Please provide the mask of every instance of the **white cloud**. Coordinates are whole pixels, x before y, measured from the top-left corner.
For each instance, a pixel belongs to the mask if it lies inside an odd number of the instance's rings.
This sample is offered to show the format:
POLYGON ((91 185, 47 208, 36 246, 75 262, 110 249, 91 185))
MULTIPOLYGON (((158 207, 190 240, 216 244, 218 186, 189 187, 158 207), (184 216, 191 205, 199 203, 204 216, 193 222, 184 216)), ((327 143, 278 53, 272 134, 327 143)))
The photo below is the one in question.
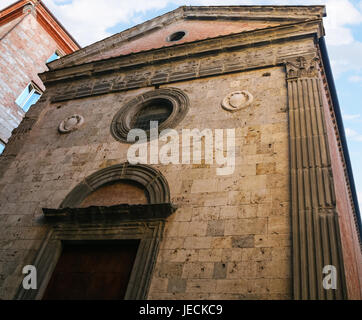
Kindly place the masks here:
POLYGON ((350 44, 341 46, 332 45, 328 47, 329 54, 331 62, 333 69, 333 73, 338 77, 341 73, 349 71, 362 71, 362 58, 361 60, 362 52, 362 42, 355 41, 350 44))
POLYGON ((351 82, 355 83, 362 82, 362 76, 355 75, 350 77, 347 79, 351 82))
POLYGON ((345 131, 347 138, 348 138, 355 141, 362 142, 362 134, 360 134, 356 131, 352 129, 348 128, 346 128, 345 131))
POLYGON ((1 9, 5 8, 15 2, 15 0, 1 0, 0 6, 0 10, 3 10, 1 9))
POLYGON ((362 191, 358 191, 357 194, 359 204, 360 210, 362 207, 362 191))
MULTIPOLYGON (((135 1, 123 0, 105 0, 101 1, 97 0, 43 0, 44 3, 63 25, 82 46, 88 45, 111 35, 107 30, 119 23, 127 23, 136 24, 135 21, 139 15, 144 14, 150 10, 158 10, 163 8, 173 0, 139 0, 135 1)), ((0 6, 0 10, 15 2, 17 0, 1 0, 0 6)))
POLYGON ((344 120, 353 120, 358 119, 362 116, 359 114, 344 114, 342 115, 344 120))
POLYGON ((108 0, 104 1, 94 0, 74 0, 71 2, 67 1, 45 0, 44 2, 57 17, 69 32, 84 46, 112 35, 106 30, 120 23, 132 23, 133 19, 139 14, 143 14, 152 9, 157 10, 164 8, 167 4, 168 0, 139 0, 135 1, 123 0, 108 0))
POLYGON ((324 3, 326 3, 327 16, 324 23, 326 30, 326 40, 329 45, 345 45, 353 43, 354 41, 353 35, 351 30, 348 26, 362 24, 362 14, 350 1, 346 0, 328 0, 324 3))

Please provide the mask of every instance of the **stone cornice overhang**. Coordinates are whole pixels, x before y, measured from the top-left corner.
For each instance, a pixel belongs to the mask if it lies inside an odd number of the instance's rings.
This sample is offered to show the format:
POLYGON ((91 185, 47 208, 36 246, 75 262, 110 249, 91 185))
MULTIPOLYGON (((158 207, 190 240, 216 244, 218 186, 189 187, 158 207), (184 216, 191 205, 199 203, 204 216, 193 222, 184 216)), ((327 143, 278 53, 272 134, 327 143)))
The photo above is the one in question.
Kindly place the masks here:
POLYGON ((121 46, 124 44, 163 28, 166 26, 181 20, 202 20, 233 21, 262 21, 279 22, 288 24, 310 20, 320 19, 326 16, 325 6, 258 6, 252 5, 250 6, 182 6, 172 11, 147 21, 114 35, 94 43, 74 53, 53 62, 48 66, 50 70, 73 66, 84 58, 88 59, 95 56, 102 53, 115 46, 121 46))
MULTIPOLYGON (((281 42, 308 37, 313 37, 320 38, 324 33, 322 23, 322 19, 306 21, 286 25, 244 32, 186 43, 178 45, 145 51, 102 60, 45 72, 39 75, 43 82, 48 86, 59 82, 70 81, 88 78, 108 73, 124 72, 128 70, 170 62, 194 57, 198 57, 235 50, 241 50, 244 48, 261 46, 281 42)), ((140 87, 145 85, 141 83, 140 87)), ((282 61, 277 62, 282 64, 282 61)))

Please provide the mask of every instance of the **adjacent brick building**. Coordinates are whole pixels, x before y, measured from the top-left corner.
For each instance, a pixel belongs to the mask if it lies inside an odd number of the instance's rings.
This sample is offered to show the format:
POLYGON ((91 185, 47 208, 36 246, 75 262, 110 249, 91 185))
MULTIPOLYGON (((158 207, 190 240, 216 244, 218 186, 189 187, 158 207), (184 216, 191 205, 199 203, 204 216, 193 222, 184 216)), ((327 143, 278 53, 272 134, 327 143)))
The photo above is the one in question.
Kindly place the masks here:
MULTIPOLYGON (((325 14, 325 6, 221 6, 217 7, 183 7, 139 25, 50 63, 48 71, 40 75, 47 89, 37 104, 30 109, 1 157, 0 206, 0 297, 4 299, 107 298, 144 299, 362 299, 361 221, 338 103, 324 42, 323 18, 325 14), (131 145, 125 140, 131 128, 142 127, 151 119, 159 121, 160 129, 171 128, 181 134, 183 129, 210 129, 214 138, 217 130, 235 129, 235 169, 232 174, 217 175, 216 149, 210 159, 202 152, 202 162, 195 162, 131 164, 127 155, 131 145), (37 268, 37 290, 25 290, 22 285, 23 267, 30 264, 37 268), (334 266, 337 287, 333 289, 323 286, 325 266, 334 266)), ((207 144, 207 135, 192 139, 191 146, 207 144)), ((187 146, 182 138, 179 149, 180 155, 187 146)), ((155 139, 145 143, 150 150, 155 139)))
POLYGON ((76 42, 45 6, 41 1, 31 0, 23 0, 16 2, 0 11, 0 141, 3 146, 7 143, 13 129, 18 126, 31 104, 41 95, 45 88, 37 74, 47 70, 46 62, 51 58, 53 59, 57 56, 62 56, 74 52, 80 48, 76 42), (24 90, 29 90, 20 97, 24 90))

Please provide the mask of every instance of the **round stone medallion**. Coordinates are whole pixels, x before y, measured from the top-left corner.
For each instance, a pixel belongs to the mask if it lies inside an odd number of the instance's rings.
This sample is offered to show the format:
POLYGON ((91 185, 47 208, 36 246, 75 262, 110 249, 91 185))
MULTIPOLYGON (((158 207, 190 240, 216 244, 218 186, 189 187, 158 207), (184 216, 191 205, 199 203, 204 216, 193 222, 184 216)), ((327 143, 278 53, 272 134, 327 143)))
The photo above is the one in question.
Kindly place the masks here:
POLYGON ((58 129, 60 133, 69 133, 69 132, 77 130, 84 122, 84 118, 80 115, 76 114, 69 117, 68 117, 61 122, 58 129))
POLYGON ((248 106, 252 103, 253 99, 253 97, 250 92, 244 90, 242 91, 235 91, 231 93, 224 98, 222 102, 222 107, 227 110, 230 111, 235 111, 239 110, 248 106))

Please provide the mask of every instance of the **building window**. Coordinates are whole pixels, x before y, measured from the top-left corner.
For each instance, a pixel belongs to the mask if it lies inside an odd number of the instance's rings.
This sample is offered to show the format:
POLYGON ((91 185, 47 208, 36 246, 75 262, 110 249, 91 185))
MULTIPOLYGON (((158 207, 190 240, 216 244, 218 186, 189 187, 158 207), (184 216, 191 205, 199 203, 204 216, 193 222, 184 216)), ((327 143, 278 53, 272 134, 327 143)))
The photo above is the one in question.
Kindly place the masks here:
POLYGON ((169 42, 174 42, 179 41, 185 37, 186 33, 185 31, 178 31, 174 33, 172 33, 172 34, 168 36, 166 40, 169 42))
POLYGON ((32 81, 23 91, 18 97, 16 100, 16 104, 21 108, 22 108, 24 112, 27 112, 31 106, 37 102, 41 96, 42 92, 32 81))
POLYGON ((141 129, 147 131, 150 129, 150 121, 157 121, 160 126, 164 121, 168 119, 172 112, 173 108, 172 102, 166 99, 154 99, 145 104, 141 110, 132 118, 131 124, 131 128, 137 129, 141 129))
POLYGON ((55 51, 57 52, 54 52, 52 56, 50 57, 49 58, 46 62, 47 63, 49 63, 56 60, 60 58, 62 56, 58 53, 60 52, 55 51))
POLYGON ((117 140, 128 143, 127 136, 131 129, 143 129, 149 137, 150 133, 150 121, 157 121, 159 131, 169 128, 174 128, 181 122, 186 115, 189 109, 189 100, 184 92, 176 88, 163 88, 147 92, 131 100, 127 103, 117 112, 112 121, 111 126, 111 135, 117 140))

